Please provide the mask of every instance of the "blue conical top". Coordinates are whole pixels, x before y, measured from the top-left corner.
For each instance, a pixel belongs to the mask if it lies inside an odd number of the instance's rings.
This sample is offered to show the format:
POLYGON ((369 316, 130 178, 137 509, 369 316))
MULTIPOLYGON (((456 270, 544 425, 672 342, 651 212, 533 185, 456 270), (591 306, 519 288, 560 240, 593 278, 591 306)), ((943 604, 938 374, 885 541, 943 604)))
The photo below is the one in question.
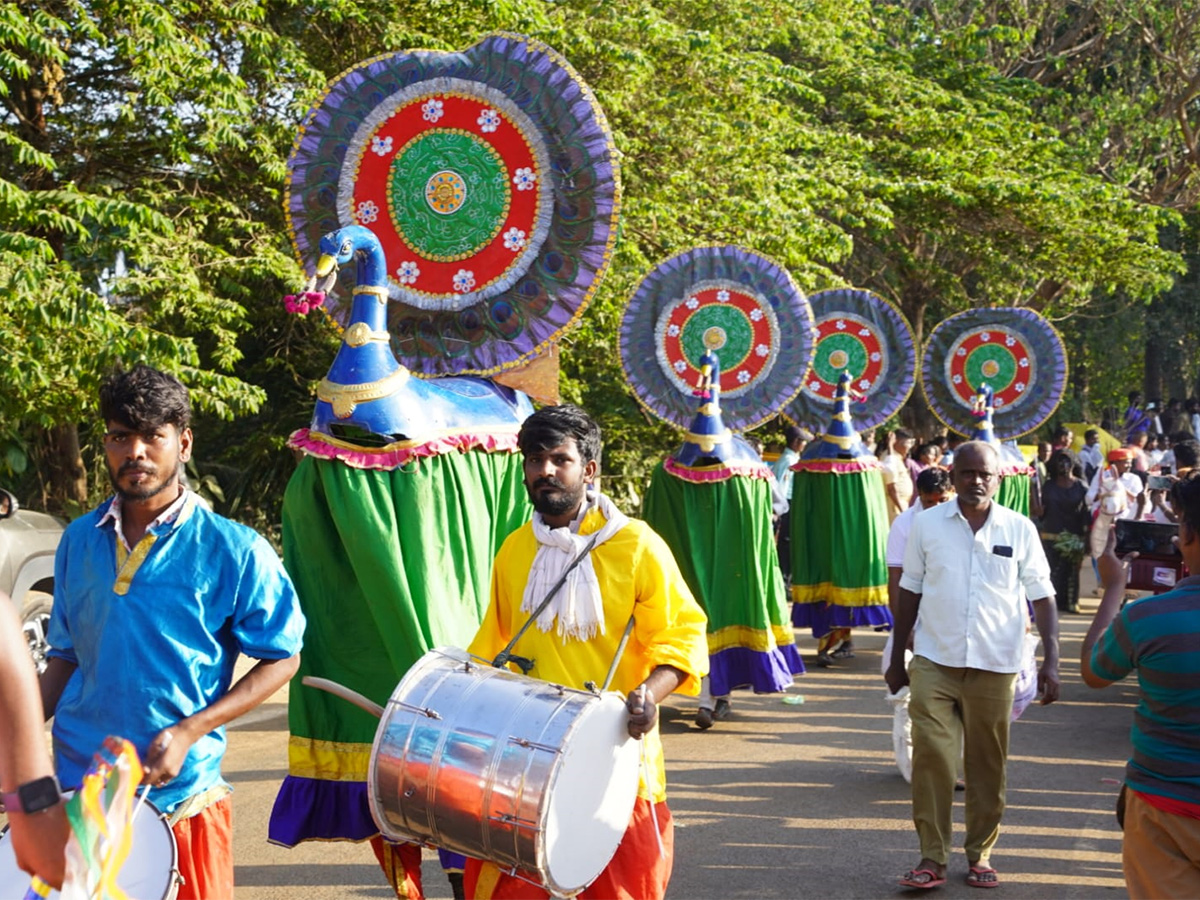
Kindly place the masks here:
POLYGON ((994 432, 993 422, 994 408, 994 392, 986 382, 981 384, 972 402, 972 414, 976 419, 976 425, 971 436, 972 440, 984 442, 998 446, 1000 442, 994 432))
POLYGON ((819 439, 809 443, 802 455, 803 460, 835 459, 848 460, 874 456, 872 451, 864 445, 859 434, 854 426, 850 410, 850 403, 853 396, 850 372, 843 371, 836 386, 834 398, 834 412, 827 430, 819 439))

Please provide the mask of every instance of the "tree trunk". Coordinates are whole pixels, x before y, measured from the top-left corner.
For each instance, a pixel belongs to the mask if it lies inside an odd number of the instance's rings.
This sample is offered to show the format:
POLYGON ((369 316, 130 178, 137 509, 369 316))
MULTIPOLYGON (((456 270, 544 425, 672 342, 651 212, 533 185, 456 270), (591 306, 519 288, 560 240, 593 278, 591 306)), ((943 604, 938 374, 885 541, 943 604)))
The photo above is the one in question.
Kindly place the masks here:
POLYGON ((88 500, 88 488, 87 471, 82 459, 78 429, 75 424, 53 426, 45 431, 47 473, 49 478, 47 506, 54 510, 62 510, 73 505, 83 506, 88 500))

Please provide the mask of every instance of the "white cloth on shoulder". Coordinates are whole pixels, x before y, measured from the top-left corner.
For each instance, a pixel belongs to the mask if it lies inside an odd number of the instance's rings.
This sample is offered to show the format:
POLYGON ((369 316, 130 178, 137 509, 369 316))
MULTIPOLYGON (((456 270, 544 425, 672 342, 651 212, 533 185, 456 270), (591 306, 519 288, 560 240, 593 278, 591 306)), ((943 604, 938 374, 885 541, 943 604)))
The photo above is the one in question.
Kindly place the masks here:
MULTIPOLYGON (((569 527, 549 528, 538 511, 533 514, 532 527, 539 546, 530 570, 520 610, 531 615, 575 559, 594 538, 593 549, 609 539, 628 523, 629 519, 601 492, 589 490, 576 520, 569 527), (597 507, 607 522, 600 530, 589 536, 575 533, 588 511, 597 507)), ((565 582, 538 618, 537 625, 542 632, 548 632, 557 625, 557 633, 561 638, 587 640, 604 632, 603 600, 590 553, 568 574, 565 582)))

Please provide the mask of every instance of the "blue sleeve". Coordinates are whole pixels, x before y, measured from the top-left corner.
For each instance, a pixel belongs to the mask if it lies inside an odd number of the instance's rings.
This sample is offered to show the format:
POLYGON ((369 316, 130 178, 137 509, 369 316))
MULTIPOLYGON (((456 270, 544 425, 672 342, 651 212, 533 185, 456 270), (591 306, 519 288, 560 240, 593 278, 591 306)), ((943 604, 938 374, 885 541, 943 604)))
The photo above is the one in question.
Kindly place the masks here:
POLYGON ((1129 624, 1126 610, 1122 610, 1108 627, 1094 646, 1091 657, 1092 671, 1098 676, 1108 681, 1117 681, 1122 679, 1136 667, 1136 659, 1133 643, 1129 631, 1129 624))
POLYGON ((262 537, 255 535, 246 555, 240 575, 234 607, 233 632, 243 654, 255 659, 283 659, 300 652, 305 624, 294 585, 275 552, 262 537))
POLYGON ((55 554, 53 604, 46 636, 50 648, 46 655, 51 658, 61 658, 73 664, 78 664, 73 642, 70 633, 66 593, 70 531, 69 527, 61 538, 55 554))

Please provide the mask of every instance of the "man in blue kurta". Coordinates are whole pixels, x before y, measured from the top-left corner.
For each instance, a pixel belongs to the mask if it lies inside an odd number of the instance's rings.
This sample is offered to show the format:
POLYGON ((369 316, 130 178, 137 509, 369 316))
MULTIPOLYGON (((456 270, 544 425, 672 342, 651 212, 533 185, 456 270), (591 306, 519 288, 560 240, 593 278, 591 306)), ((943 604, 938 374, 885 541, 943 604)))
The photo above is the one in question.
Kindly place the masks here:
POLYGON ((178 867, 185 880, 178 897, 224 898, 233 896, 231 789, 219 770, 226 745, 223 725, 265 700, 295 673, 304 625, 294 589, 275 552, 255 531, 210 512, 181 482, 180 473, 191 452, 190 408, 186 388, 172 376, 140 365, 107 381, 101 390, 107 464, 116 495, 67 527, 55 557, 55 601, 48 634, 51 649, 41 688, 47 716, 54 715, 55 767, 63 787, 76 787, 107 734, 130 739, 142 758, 151 801, 169 816, 178 846, 178 867), (234 685, 231 680, 239 652, 260 661, 234 685))

